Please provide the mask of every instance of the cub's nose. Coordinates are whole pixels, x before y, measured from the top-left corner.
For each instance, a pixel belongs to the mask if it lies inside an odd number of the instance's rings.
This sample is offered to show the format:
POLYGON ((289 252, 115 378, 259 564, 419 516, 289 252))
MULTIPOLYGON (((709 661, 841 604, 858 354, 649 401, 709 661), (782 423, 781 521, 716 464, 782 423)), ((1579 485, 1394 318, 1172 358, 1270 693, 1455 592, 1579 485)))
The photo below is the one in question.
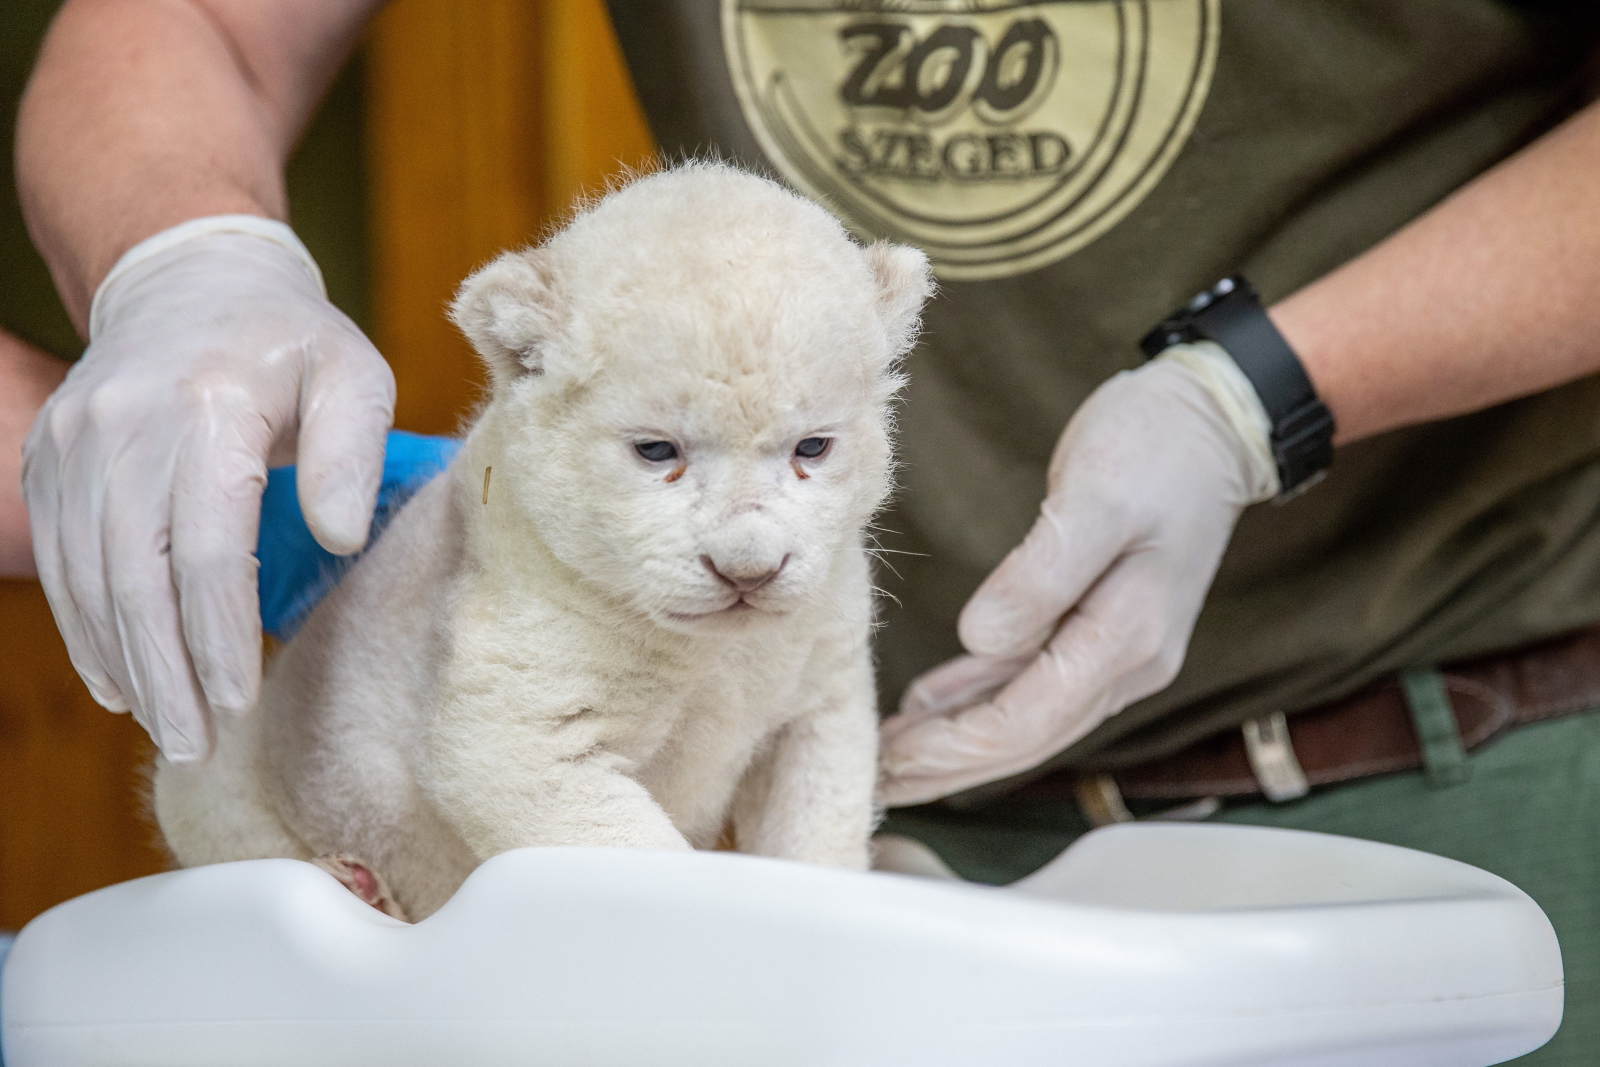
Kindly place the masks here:
POLYGON ((700 555, 700 562, 713 575, 742 594, 752 592, 764 586, 777 577, 789 560, 787 553, 776 567, 769 568, 762 562, 744 562, 719 564, 708 555, 700 555))

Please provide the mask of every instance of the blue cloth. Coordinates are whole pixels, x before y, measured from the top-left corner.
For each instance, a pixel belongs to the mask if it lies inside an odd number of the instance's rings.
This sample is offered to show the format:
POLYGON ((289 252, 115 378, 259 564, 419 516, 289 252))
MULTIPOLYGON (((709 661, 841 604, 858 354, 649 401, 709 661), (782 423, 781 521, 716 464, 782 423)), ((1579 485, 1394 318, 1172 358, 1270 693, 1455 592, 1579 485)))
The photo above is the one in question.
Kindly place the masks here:
MULTIPOLYGON (((289 639, 319 601, 335 586, 356 557, 337 557, 323 549, 313 538, 300 509, 295 484, 295 466, 270 469, 263 497, 257 551, 260 607, 264 631, 280 639, 289 639)), ((458 439, 391 431, 388 435, 383 475, 369 545, 408 498, 447 466, 462 445, 458 439)))

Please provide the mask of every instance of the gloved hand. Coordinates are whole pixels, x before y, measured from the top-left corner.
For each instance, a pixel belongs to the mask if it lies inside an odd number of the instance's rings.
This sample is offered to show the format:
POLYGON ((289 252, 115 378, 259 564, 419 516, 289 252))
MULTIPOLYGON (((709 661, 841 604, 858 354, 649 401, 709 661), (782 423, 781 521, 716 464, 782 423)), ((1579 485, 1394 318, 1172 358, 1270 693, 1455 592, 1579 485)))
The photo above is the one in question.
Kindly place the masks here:
POLYGON ((39 574, 75 666, 97 701, 112 711, 131 711, 170 760, 202 760, 210 749, 209 715, 246 712, 255 705, 260 684, 261 636, 254 555, 259 507, 268 464, 298 460, 298 491, 310 529, 329 552, 348 555, 365 543, 383 465, 385 432, 392 416, 395 385, 387 364, 356 327, 327 301, 315 263, 285 225, 245 215, 194 220, 150 238, 126 253, 102 283, 90 312, 90 347, 41 412, 25 445, 23 478, 39 574))
POLYGON ((900 712, 884 723, 880 800, 891 807, 924 802, 1036 767, 1127 705, 1168 685, 1179 670, 1198 613, 1238 517, 1248 504, 1275 496, 1279 482, 1269 443, 1270 423, 1248 380, 1220 347, 1205 343, 1175 346, 1153 362, 1104 382, 1071 419, 1053 454, 1041 516, 1025 539, 985 581, 960 614, 959 634, 969 653, 921 675, 906 692, 900 712))

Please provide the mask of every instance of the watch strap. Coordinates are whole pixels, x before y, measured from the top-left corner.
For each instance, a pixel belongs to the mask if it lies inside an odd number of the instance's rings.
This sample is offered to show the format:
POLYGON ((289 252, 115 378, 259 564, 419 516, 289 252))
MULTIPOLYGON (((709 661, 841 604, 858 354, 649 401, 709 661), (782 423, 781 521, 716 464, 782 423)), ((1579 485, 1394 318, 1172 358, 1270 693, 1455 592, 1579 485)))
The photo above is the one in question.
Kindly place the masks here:
POLYGON ((1200 294, 1144 337, 1140 346, 1151 358, 1174 344, 1204 340, 1214 341, 1228 353, 1254 388, 1271 425, 1270 442, 1281 482, 1278 500, 1286 500, 1316 482, 1332 462, 1333 416, 1317 394, 1298 357, 1266 313, 1253 286, 1241 276, 1233 276, 1200 294))

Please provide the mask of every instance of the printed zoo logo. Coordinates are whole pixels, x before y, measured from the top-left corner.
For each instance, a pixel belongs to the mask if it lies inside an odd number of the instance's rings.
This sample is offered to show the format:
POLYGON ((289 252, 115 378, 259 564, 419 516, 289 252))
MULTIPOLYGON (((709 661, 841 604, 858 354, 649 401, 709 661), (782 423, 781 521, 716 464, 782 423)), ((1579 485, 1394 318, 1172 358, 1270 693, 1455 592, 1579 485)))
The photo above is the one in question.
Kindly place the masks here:
POLYGON ((942 276, 960 281, 1004 277, 1045 266, 1083 247, 1125 217, 1162 177, 1189 135, 1208 90, 1217 50, 1218 0, 723 0, 723 37, 742 110, 768 156, 793 184, 826 203, 865 236, 894 238, 926 249, 942 276))
POLYGON ((1062 136, 1049 129, 1021 130, 1018 123, 1045 98, 1058 72, 1060 49, 1055 33, 1043 18, 1013 20, 992 48, 977 26, 941 24, 920 41, 913 27, 903 22, 865 22, 846 26, 838 35, 846 51, 860 54, 838 94, 857 120, 838 135, 843 165, 852 174, 877 174, 924 181, 942 178, 968 182, 1060 174, 1071 160, 1071 148, 1062 136), (955 121, 970 111, 984 128, 960 129, 955 121))

